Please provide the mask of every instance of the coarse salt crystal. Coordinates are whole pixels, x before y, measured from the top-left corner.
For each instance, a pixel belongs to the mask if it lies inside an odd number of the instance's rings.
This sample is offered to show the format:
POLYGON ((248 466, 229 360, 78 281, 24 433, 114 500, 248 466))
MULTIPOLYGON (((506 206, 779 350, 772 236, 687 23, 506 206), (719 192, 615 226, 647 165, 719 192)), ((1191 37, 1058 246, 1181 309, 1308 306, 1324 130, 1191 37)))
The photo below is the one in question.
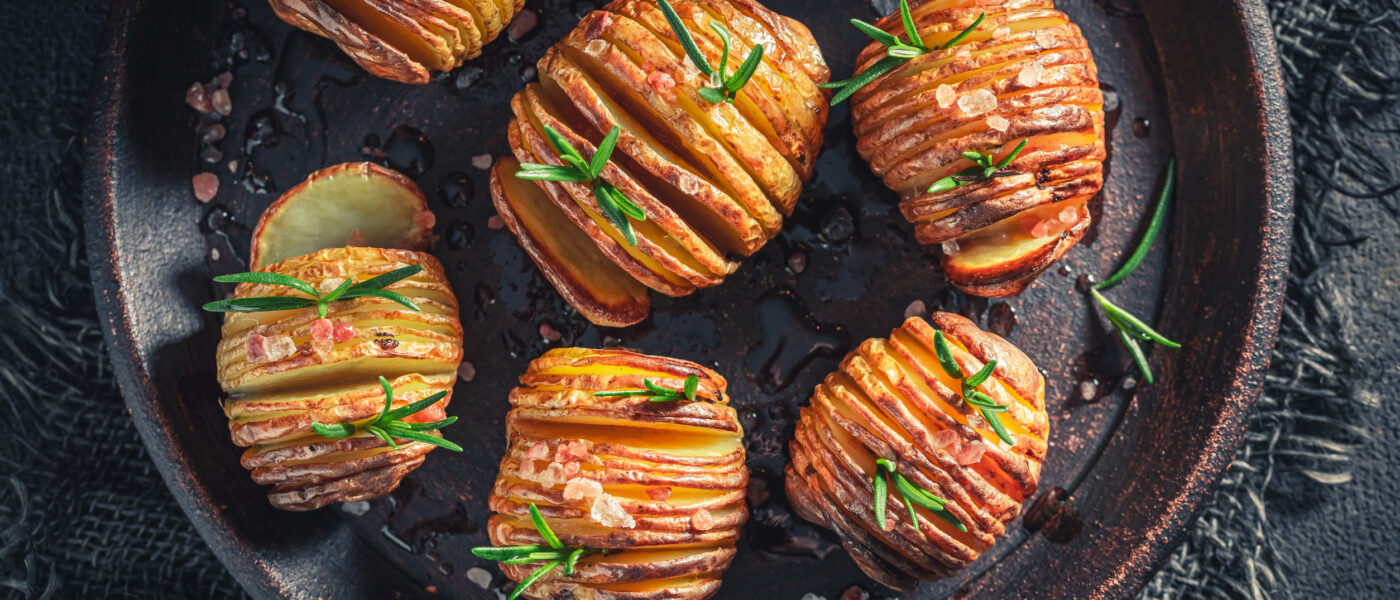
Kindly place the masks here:
POLYGON ((194 175, 191 181, 194 195, 199 202, 204 203, 210 202, 217 194, 219 186, 219 182, 218 177, 213 173, 205 172, 194 175))
POLYGON ((605 493, 599 495, 594 501, 591 507, 590 514, 593 520, 604 526, 625 529, 633 529, 636 525, 635 519, 627 513, 616 498, 605 493))
POLYGON ((367 513, 370 509, 370 504, 366 501, 353 501, 351 502, 345 502, 341 503, 341 509, 342 511, 355 516, 359 516, 367 513))
POLYGON ((942 250, 944 254, 949 256, 956 255, 960 250, 960 244, 955 240, 949 240, 942 243, 942 250))
POLYGON ((1033 226, 1030 232, 1033 237, 1040 238, 1048 237, 1054 233, 1052 230, 1053 221, 1049 220, 1041 220, 1033 226))
POLYGON ((206 114, 214 110, 209 97, 209 90, 203 83, 197 82, 193 82, 186 92, 185 101, 192 108, 203 114, 206 114))
POLYGON ((647 75, 646 80, 649 85, 656 91, 664 96, 669 96, 673 93, 675 85, 674 79, 668 74, 658 71, 653 71, 647 75))
POLYGON ((334 324, 333 333, 333 339, 337 342, 346 342, 354 339, 356 332, 355 327, 348 323, 338 322, 334 324))
POLYGON ((563 473, 566 481, 572 478, 579 474, 581 467, 578 462, 569 462, 564 464, 563 473))
POLYGON ((262 361, 266 358, 268 350, 268 341, 266 337, 256 333, 251 333, 245 342, 245 351, 248 362, 255 364, 262 361))
POLYGON ((1046 69, 1037 62, 1032 61, 1021 69, 1017 77, 1018 84, 1023 87, 1032 87, 1040 83, 1046 74, 1046 69))
POLYGON ((935 97, 940 108, 947 108, 953 104, 957 99, 957 95, 955 89, 950 84, 941 84, 936 88, 935 97))
POLYGON ((532 480, 537 471, 537 469, 534 461, 527 459, 521 463, 517 471, 520 477, 527 480, 532 480))
POLYGON ((562 338, 562 334, 548 322, 542 322, 539 326, 538 330, 541 338, 551 343, 560 341, 562 338))
POLYGON ((471 567, 466 573, 467 579, 483 589, 489 589, 493 578, 489 571, 480 567, 471 567))
POLYGON ((584 459, 589 456, 589 445, 585 442, 581 440, 570 440, 560 443, 556 452, 555 460, 559 462, 576 462, 584 459))
POLYGON ((967 420, 968 425, 974 428, 983 428, 987 427, 987 422, 979 413, 975 413, 968 415, 967 420))
POLYGON ((1078 208, 1071 206, 1067 206, 1060 211, 1058 217, 1061 223, 1068 225, 1078 221, 1078 208))
POLYGON ((546 459, 549 455, 549 447, 546 441, 535 441, 527 451, 527 458, 534 460, 539 460, 546 459))
POLYGON ((980 461, 987 450, 987 446, 978 440, 971 443, 960 445, 953 452, 954 458, 958 465, 965 466, 974 464, 980 461))
POLYGON ((323 318, 318 318, 313 321, 310 326, 310 331, 313 341, 323 341, 328 342, 333 339, 334 329, 334 325, 329 319, 323 318))
POLYGON ((471 382, 474 378, 476 374, 476 370, 473 363, 464 361, 458 367, 457 372, 460 379, 465 382, 471 382))
POLYGON ((547 466, 545 470, 540 472, 538 482, 545 487, 552 487, 556 485, 564 483, 567 479, 564 472, 564 467, 560 463, 552 462, 547 466))
POLYGON ((997 104, 996 96, 990 91, 985 89, 979 89, 958 98, 956 103, 963 113, 969 116, 976 116, 987 113, 996 108, 997 104))
POLYGON ((708 510, 702 508, 692 515, 690 521, 691 528, 697 531, 707 531, 714 528, 716 524, 714 518, 708 510))
POLYGON ((667 500, 671 496, 672 488, 668 486, 658 486, 654 487, 647 487, 646 490, 647 495, 654 501, 663 502, 667 500))
POLYGON ((942 429, 933 435, 932 440, 934 445, 940 449, 949 447, 958 441, 958 433, 952 429, 942 429))
POLYGON ((488 228, 495 230, 501 229, 505 227, 505 223, 502 217, 498 215, 492 215, 488 220, 488 228))
POLYGON ((584 50, 586 54, 597 57, 602 55, 606 52, 607 46, 606 40, 598 39, 593 39, 586 44, 584 50))
POLYGON ((992 32, 992 38, 997 39, 1005 36, 1011 34, 1011 29, 1008 27, 999 27, 992 32))
POLYGON ((508 37, 512 40, 519 40, 536 27, 538 20, 538 14, 531 10, 523 10, 512 20, 507 28, 508 37))
POLYGON ((230 96, 227 90, 223 89, 216 89, 210 95, 210 102, 215 111, 221 115, 226 116, 230 114, 232 109, 232 104, 230 96))
POLYGON ((1053 47, 1057 38, 1054 33, 1046 29, 1042 29, 1037 31, 1034 37, 1036 44, 1043 49, 1048 49, 1053 47))
POLYGON ((488 153, 480 154, 472 157, 471 163, 476 169, 486 170, 490 168, 492 163, 492 155, 488 153))
POLYGON ((904 312, 905 319, 923 315, 926 310, 926 305, 924 301, 920 300, 913 300, 906 308, 904 312))
POLYGON ((600 483, 591 479, 579 477, 575 477, 567 482, 563 493, 564 500, 573 501, 597 497, 603 493, 603 489, 600 483))
POLYGON ((992 115, 987 118, 986 122, 989 128, 997 131, 1004 132, 1008 129, 1010 124, 1009 120, 999 115, 992 115))

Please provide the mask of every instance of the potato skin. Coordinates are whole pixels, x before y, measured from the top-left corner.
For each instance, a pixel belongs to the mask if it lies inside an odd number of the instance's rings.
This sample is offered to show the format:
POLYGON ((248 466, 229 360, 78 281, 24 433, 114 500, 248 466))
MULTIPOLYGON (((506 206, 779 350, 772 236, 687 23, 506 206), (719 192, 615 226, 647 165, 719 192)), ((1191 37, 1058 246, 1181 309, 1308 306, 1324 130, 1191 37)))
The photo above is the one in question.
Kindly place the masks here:
POLYGON ((369 7, 396 22, 433 49, 432 63, 411 56, 410 52, 371 32, 372 27, 360 23, 333 7, 329 0, 268 0, 278 18, 298 28, 333 41, 351 58, 368 72, 379 77, 409 84, 428 84, 438 67, 449 70, 479 55, 483 45, 494 40, 522 8, 523 2, 498 3, 491 0, 470 0, 483 18, 480 24, 468 12, 444 0, 364 0, 369 7))
POLYGON ((935 312, 932 325, 918 317, 908 319, 888 337, 865 340, 814 392, 810 405, 802 408, 784 480, 788 496, 800 517, 833 529, 859 566, 875 580, 896 590, 910 590, 921 580, 941 579, 975 560, 992 546, 1036 488, 1047 447, 1048 421, 1044 406, 1044 381, 1035 365, 1016 347, 958 315, 935 312), (888 530, 878 527, 874 512, 872 478, 877 457, 889 460, 914 484, 947 501, 946 509, 968 528, 964 533, 922 509, 917 528, 909 519, 900 495, 891 487, 887 501, 888 530), (1009 409, 1000 415, 1015 443, 1003 443, 951 386, 956 384, 934 357, 936 326, 949 341, 950 352, 965 375, 975 372, 992 359, 998 361, 991 377, 978 388, 1009 409))
MULTIPOLYGON (((748 515, 745 501, 748 475, 737 415, 729 405, 725 380, 713 371, 692 362, 620 350, 554 349, 532 362, 509 397, 513 408, 507 418, 507 450, 489 500, 493 514, 486 529, 494 546, 542 543, 527 513, 533 502, 565 545, 607 549, 608 553, 584 558, 572 576, 555 569, 524 592, 530 598, 572 597, 605 600, 710 598, 717 592, 722 572, 732 560, 740 529, 748 515), (697 401, 653 402, 642 396, 600 397, 595 392, 642 389, 645 382, 680 390, 688 376, 698 380, 697 401), (627 523, 598 510, 611 502, 626 515, 627 523), (628 591, 608 589, 607 584, 633 583, 628 591), (596 483, 598 492, 570 493, 596 483)), ((500 565, 507 576, 518 582, 542 565, 500 565)))
MULTIPOLYGON (((830 77, 813 38, 804 26, 748 0, 678 0, 672 4, 709 63, 718 64, 721 45, 707 22, 722 22, 732 35, 732 51, 744 56, 755 43, 765 46, 763 61, 735 104, 707 102, 698 92, 710 82, 686 56, 654 0, 617 0, 589 14, 539 61, 540 82, 530 84, 512 100, 513 119, 507 132, 514 156, 521 162, 562 164, 545 135, 545 126, 558 130, 586 158, 614 126, 620 129, 619 141, 601 178, 619 189, 648 216, 644 222, 632 222, 639 240, 635 247, 625 244, 617 227, 604 217, 589 183, 535 182, 573 225, 586 233, 598 249, 588 260, 605 257, 649 289, 678 297, 717 284, 738 266, 727 254, 752 254, 781 229, 783 215, 791 214, 804 182, 811 176, 827 114, 826 93, 816 86, 830 77)), ((564 264, 536 248, 527 252, 565 298, 594 323, 609 326, 632 325, 646 318, 648 306, 638 301, 608 307, 586 293, 587 270, 564 264)), ((538 246, 539 234, 511 227, 526 247, 538 246)), ((493 197, 505 193, 501 186, 493 186, 493 197)))
MULTIPOLYGON (((941 43, 968 26, 984 11, 987 18, 962 44, 913 58, 855 93, 850 100, 858 148, 876 175, 901 196, 901 210, 914 226, 917 240, 925 244, 943 244, 945 273, 956 287, 975 295, 995 297, 1016 296, 1083 237, 1091 217, 1084 204, 1101 189, 1105 156, 1103 99, 1091 53, 1079 29, 1048 0, 978 0, 952 8, 940 8, 925 0, 910 3, 917 27, 926 40, 941 43), (1029 140, 1027 147, 1007 168, 1021 175, 970 183, 932 195, 925 191, 933 182, 972 164, 961 152, 989 152, 999 158, 1010 153, 1022 140, 1029 140), (959 256, 971 250, 976 259, 959 256)), ((884 47, 873 42, 859 55, 858 72, 884 57, 884 47)), ((903 36, 900 16, 896 12, 875 23, 882 29, 903 36)))

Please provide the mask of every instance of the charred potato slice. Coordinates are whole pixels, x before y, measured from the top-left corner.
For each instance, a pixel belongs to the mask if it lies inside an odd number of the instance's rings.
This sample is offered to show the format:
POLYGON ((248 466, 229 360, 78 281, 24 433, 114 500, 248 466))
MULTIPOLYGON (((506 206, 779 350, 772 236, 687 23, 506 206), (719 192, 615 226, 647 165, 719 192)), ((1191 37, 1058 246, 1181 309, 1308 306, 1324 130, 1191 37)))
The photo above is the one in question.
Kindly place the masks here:
MULTIPOLYGON (((765 45, 764 60, 733 103, 710 103, 699 96, 700 88, 713 86, 686 54, 653 0, 618 0, 589 15, 539 61, 540 82, 528 84, 511 103, 514 116, 507 134, 517 161, 562 165, 546 134, 546 127, 560 132, 583 156, 590 156, 614 126, 620 129, 619 139, 601 179, 616 187, 648 217, 630 221, 638 244, 629 244, 616 224, 605 217, 588 182, 533 182, 565 218, 535 218, 542 231, 523 226, 511 227, 536 263, 566 299, 594 323, 611 326, 633 325, 647 317, 645 305, 633 299, 607 307, 585 289, 578 276, 601 272, 595 260, 600 254, 644 286, 675 297, 718 284, 738 265, 727 256, 752 254, 780 230, 783 216, 792 211, 804 181, 810 177, 826 119, 825 93, 816 86, 829 76, 811 34, 803 26, 750 1, 711 0, 673 2, 684 25, 711 63, 718 64, 722 46, 710 23, 722 24, 732 33, 732 52, 741 57, 756 43, 765 45), (557 232, 572 225, 597 247, 598 252, 556 255, 539 247, 543 238, 583 239, 557 232)), ((497 207, 514 208, 506 186, 493 186, 497 207)), ((611 279, 595 288, 608 287, 616 301, 625 296, 611 279)), ((502 214, 502 219, 520 224, 520 214, 502 214)))
MULTIPOLYGON (((745 499, 748 474, 737 415, 729 406, 725 380, 716 373, 691 362, 624 351, 568 348, 552 350, 534 361, 510 395, 512 409, 507 418, 508 447, 490 498, 489 536, 494 546, 541 544, 543 539, 530 520, 529 505, 535 504, 564 545, 609 550, 583 558, 571 576, 557 568, 525 590, 530 598, 711 598, 718 590, 721 574, 733 558, 740 528, 747 518, 745 499), (645 381, 679 391, 691 375, 698 379, 696 401, 654 402, 643 396, 594 396, 596 392, 644 389, 645 381)), ((501 565, 507 576, 519 582, 542 564, 501 565)))
POLYGON ((1019 350, 998 336, 982 331, 964 317, 935 312, 932 326, 920 317, 909 318, 888 337, 865 340, 814 392, 809 406, 802 408, 784 480, 788 496, 802 517, 835 530, 862 569, 874 579, 895 589, 909 590, 919 581, 943 577, 972 562, 990 548, 1035 490, 1047 448, 1048 420, 1044 404, 1044 381, 1035 365, 1019 350), (967 531, 919 507, 917 527, 909 517, 900 494, 890 486, 885 530, 877 526, 873 500, 876 459, 890 460, 913 484, 947 501, 946 509, 967 531), (960 381, 947 373, 936 356, 935 327, 944 334, 952 357, 966 376, 975 373, 994 358, 998 363, 978 389, 1008 409, 999 416, 1015 444, 1003 442, 976 409, 962 400, 960 381))
MULTIPOLYGON (((943 244, 945 272, 957 287, 975 295, 998 297, 1017 295, 1082 237, 1091 219, 1086 203, 1101 189, 1105 156, 1103 102, 1093 58, 1079 29, 1048 0, 1012 2, 1002 0, 911 2, 916 27, 930 48, 945 43, 985 12, 987 17, 961 44, 915 57, 852 95, 852 117, 860 152, 886 184, 900 195, 902 212, 913 225, 917 239, 923 244, 943 244), (961 155, 969 150, 1004 157, 1024 140, 1028 145, 1007 168, 1018 175, 973 182, 940 192, 928 194, 931 184, 973 164, 961 155)), ((884 56, 884 46, 871 44, 859 55, 857 71, 867 68, 884 56)), ((903 36, 902 20, 897 12, 876 22, 882 29, 903 36)))
POLYGON ((427 83, 435 72, 448 71, 479 55, 483 46, 497 38, 522 7, 523 2, 496 0, 269 0, 278 17, 296 27, 332 40, 348 55, 370 73, 380 77, 410 84, 427 83))

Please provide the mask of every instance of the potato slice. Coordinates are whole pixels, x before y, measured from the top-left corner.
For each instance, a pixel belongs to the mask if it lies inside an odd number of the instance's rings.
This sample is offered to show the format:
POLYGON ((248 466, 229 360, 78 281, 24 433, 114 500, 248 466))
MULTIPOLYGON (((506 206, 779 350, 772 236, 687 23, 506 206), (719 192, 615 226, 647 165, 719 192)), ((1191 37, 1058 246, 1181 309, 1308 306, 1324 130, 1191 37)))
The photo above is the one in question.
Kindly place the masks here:
POLYGON ((936 312, 931 319, 943 331, 951 357, 968 376, 995 357, 998 365, 978 389, 1008 409, 999 416, 1016 443, 1003 443, 976 410, 961 399, 961 382, 949 375, 935 355, 935 329, 921 318, 910 318, 887 338, 866 340, 815 390, 809 407, 802 409, 785 478, 788 496, 802 517, 835 529, 862 569, 873 578, 897 589, 909 590, 919 581, 944 577, 974 561, 994 543, 1036 488, 1048 430, 1043 379, 1030 359, 1005 340, 982 331, 964 317, 936 312), (944 500, 945 511, 964 526, 965 530, 920 506, 916 524, 909 516, 900 493, 890 486, 884 529, 877 522, 872 496, 878 458, 890 460, 911 483, 944 500))
MULTIPOLYGON (((922 244, 943 244, 945 272, 955 286, 973 295, 1016 296, 1081 238, 1089 225, 1089 213, 1080 207, 1102 187, 1102 162, 1105 157, 1102 97, 1092 56, 1080 31, 1048 0, 1008 4, 977 1, 971 5, 959 2, 923 2, 913 12, 922 39, 933 47, 948 41, 986 12, 986 19, 958 46, 917 56, 858 91, 851 99, 858 151, 870 162, 872 171, 901 196, 901 208, 922 244), (1025 139, 1028 145, 1006 169, 1017 175, 972 182, 933 195, 925 191, 935 182, 973 164, 962 156, 969 151, 1005 157, 1025 139)), ((858 57, 858 70, 868 67, 885 55, 883 45, 871 44, 858 57)), ((887 31, 903 32, 900 16, 893 13, 876 23, 887 31)))
POLYGON ((429 67, 374 32, 356 22, 353 17, 342 13, 323 0, 269 0, 270 4, 280 19, 294 26, 333 41, 360 66, 373 75, 405 83, 427 83, 430 79, 429 67))
POLYGON ((425 249, 430 238, 433 219, 423 194, 416 184, 396 171, 370 162, 341 163, 317 171, 286 192, 264 211, 253 233, 250 266, 255 271, 262 270, 271 264, 324 249, 346 246, 351 240, 360 245, 381 248, 425 249))
POLYGON ((646 288, 602 254, 588 237, 570 223, 535 184, 514 177, 520 164, 512 158, 502 157, 492 168, 491 187, 494 204, 505 223, 545 276, 568 302, 594 323, 614 327, 628 326, 644 320, 649 312, 650 304, 646 288))
MULTIPOLYGON (((608 554, 585 557, 571 576, 557 570, 531 585, 527 597, 628 598, 706 598, 715 594, 721 573, 732 560, 740 530, 748 515, 745 503, 748 474, 737 416, 729 406, 725 380, 711 370, 690 362, 623 351, 567 348, 552 350, 533 362, 510 397, 513 408, 507 420, 509 446, 489 502, 494 512, 487 529, 495 546, 541 543, 542 539, 529 518, 529 505, 534 504, 566 545, 610 549, 608 554), (691 375, 699 379, 697 401, 652 402, 642 397, 599 397, 596 392, 638 388, 646 381, 680 390, 691 375)), ((520 581, 540 565, 502 565, 507 576, 520 581)))

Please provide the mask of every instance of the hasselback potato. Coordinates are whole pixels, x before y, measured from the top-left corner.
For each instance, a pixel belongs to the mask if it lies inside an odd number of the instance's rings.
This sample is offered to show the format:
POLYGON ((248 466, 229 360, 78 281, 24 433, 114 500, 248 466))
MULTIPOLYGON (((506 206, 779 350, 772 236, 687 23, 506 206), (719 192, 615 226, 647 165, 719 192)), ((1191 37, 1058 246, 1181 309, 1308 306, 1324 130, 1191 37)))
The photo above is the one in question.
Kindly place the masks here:
POLYGON ((434 73, 452 70, 467 60, 480 55, 483 46, 498 37, 523 6, 525 0, 268 0, 279 18, 296 27, 332 40, 357 63, 374 75, 404 83, 419 84, 428 82, 434 73))
MULTIPOLYGON (((207 304, 206 309, 227 311, 217 352, 217 379, 228 397, 223 404, 234 443, 247 448, 241 461, 258 484, 273 485, 268 497, 274 506, 288 510, 311 510, 333 502, 360 500, 384 494, 421 463, 434 444, 398 438, 393 447, 364 427, 390 408, 399 409, 441 393, 442 398, 401 419, 405 423, 432 423, 443 419, 461 358, 462 333, 457 302, 439 261, 419 250, 347 246, 320 249, 262 266, 254 275, 273 274, 295 277, 321 296, 350 283, 422 269, 376 289, 410 302, 416 310, 387 296, 346 294, 345 298, 325 303, 323 316, 317 306, 241 313, 228 307, 258 299, 297 300, 310 298, 308 292, 276 283, 240 282, 231 299, 207 304), (350 427, 343 437, 326 437, 312 426, 350 427)), ((430 225, 417 210, 422 193, 402 193, 404 180, 379 168, 356 164, 323 169, 279 199, 264 214, 254 237, 254 264, 310 243, 302 232, 308 222, 322 225, 316 234, 342 245, 347 237, 396 237, 417 246, 431 235, 413 224, 430 225)))
POLYGON ((514 157, 499 159, 492 173, 493 201, 502 218, 551 283, 586 317, 600 325, 621 326, 643 321, 649 311, 648 288, 675 297, 717 284, 738 265, 729 257, 752 254, 779 231, 813 169, 827 113, 826 95, 817 85, 828 80, 828 71, 807 28, 750 0, 675 1, 671 5, 708 66, 720 65, 724 39, 713 26, 720 25, 730 38, 731 56, 725 75, 758 43, 764 52, 751 77, 730 102, 707 100, 718 78, 707 77, 687 54, 658 3, 646 0, 617 0, 590 14, 538 62, 540 82, 529 84, 511 100, 514 114, 508 133, 514 157), (519 181, 520 162, 564 166, 551 130, 588 160, 616 127, 619 137, 598 179, 616 188, 643 216, 628 218, 626 228, 610 218, 587 181, 519 181))
MULTIPOLYGON (((957 287, 975 295, 1000 297, 1020 294, 1035 278, 1083 237, 1091 221, 1086 202, 1101 189, 1105 156, 1103 100, 1092 55, 1079 29, 1048 0, 929 0, 911 2, 915 25, 931 52, 914 57, 856 92, 850 99, 858 149, 885 184, 900 195, 902 213, 914 226, 917 239, 924 244, 943 244, 946 274, 957 287), (966 181, 948 190, 928 192, 933 184, 975 164, 962 153, 975 152, 1001 159, 1011 154, 1024 139, 1027 144, 999 176, 966 181), (937 49, 974 23, 983 12, 986 16, 965 39, 947 49, 937 49)), ((857 73, 870 67, 886 55, 886 46, 873 42, 858 57, 857 73)), ((903 36, 902 18, 897 11, 875 23, 883 30, 903 36)))
POLYGON ((1035 490, 1047 445, 1048 420, 1044 405, 1044 380, 1034 364, 1016 347, 955 314, 934 313, 933 326, 918 316, 907 320, 887 338, 866 339, 814 392, 809 406, 802 408, 784 479, 788 496, 801 517, 833 529, 861 568, 874 579, 895 589, 910 590, 918 581, 940 578, 979 558, 990 547, 1035 490), (940 345, 956 366, 946 367, 939 358, 940 345), (915 509, 904 503, 909 485, 917 489, 908 495, 915 509), (992 371, 980 372, 994 359, 992 371), (877 498, 887 510, 877 511, 877 498), (908 514, 916 509, 917 524, 908 514))
MULTIPOLYGON (((510 395, 512 409, 507 418, 508 448, 490 499, 489 537, 497 548, 546 542, 529 516, 533 504, 565 548, 590 548, 571 576, 556 568, 529 584, 524 596, 534 598, 629 599, 656 598, 696 599, 712 597, 720 585, 720 575, 733 558, 740 528, 748 516, 745 501, 748 474, 737 415, 727 404, 726 381, 716 373, 691 362, 624 351, 568 348, 552 350, 534 361, 510 395), (675 390, 671 397, 653 395, 654 389, 675 390)), ((519 582, 542 566, 542 561, 501 566, 508 577, 519 582)))

